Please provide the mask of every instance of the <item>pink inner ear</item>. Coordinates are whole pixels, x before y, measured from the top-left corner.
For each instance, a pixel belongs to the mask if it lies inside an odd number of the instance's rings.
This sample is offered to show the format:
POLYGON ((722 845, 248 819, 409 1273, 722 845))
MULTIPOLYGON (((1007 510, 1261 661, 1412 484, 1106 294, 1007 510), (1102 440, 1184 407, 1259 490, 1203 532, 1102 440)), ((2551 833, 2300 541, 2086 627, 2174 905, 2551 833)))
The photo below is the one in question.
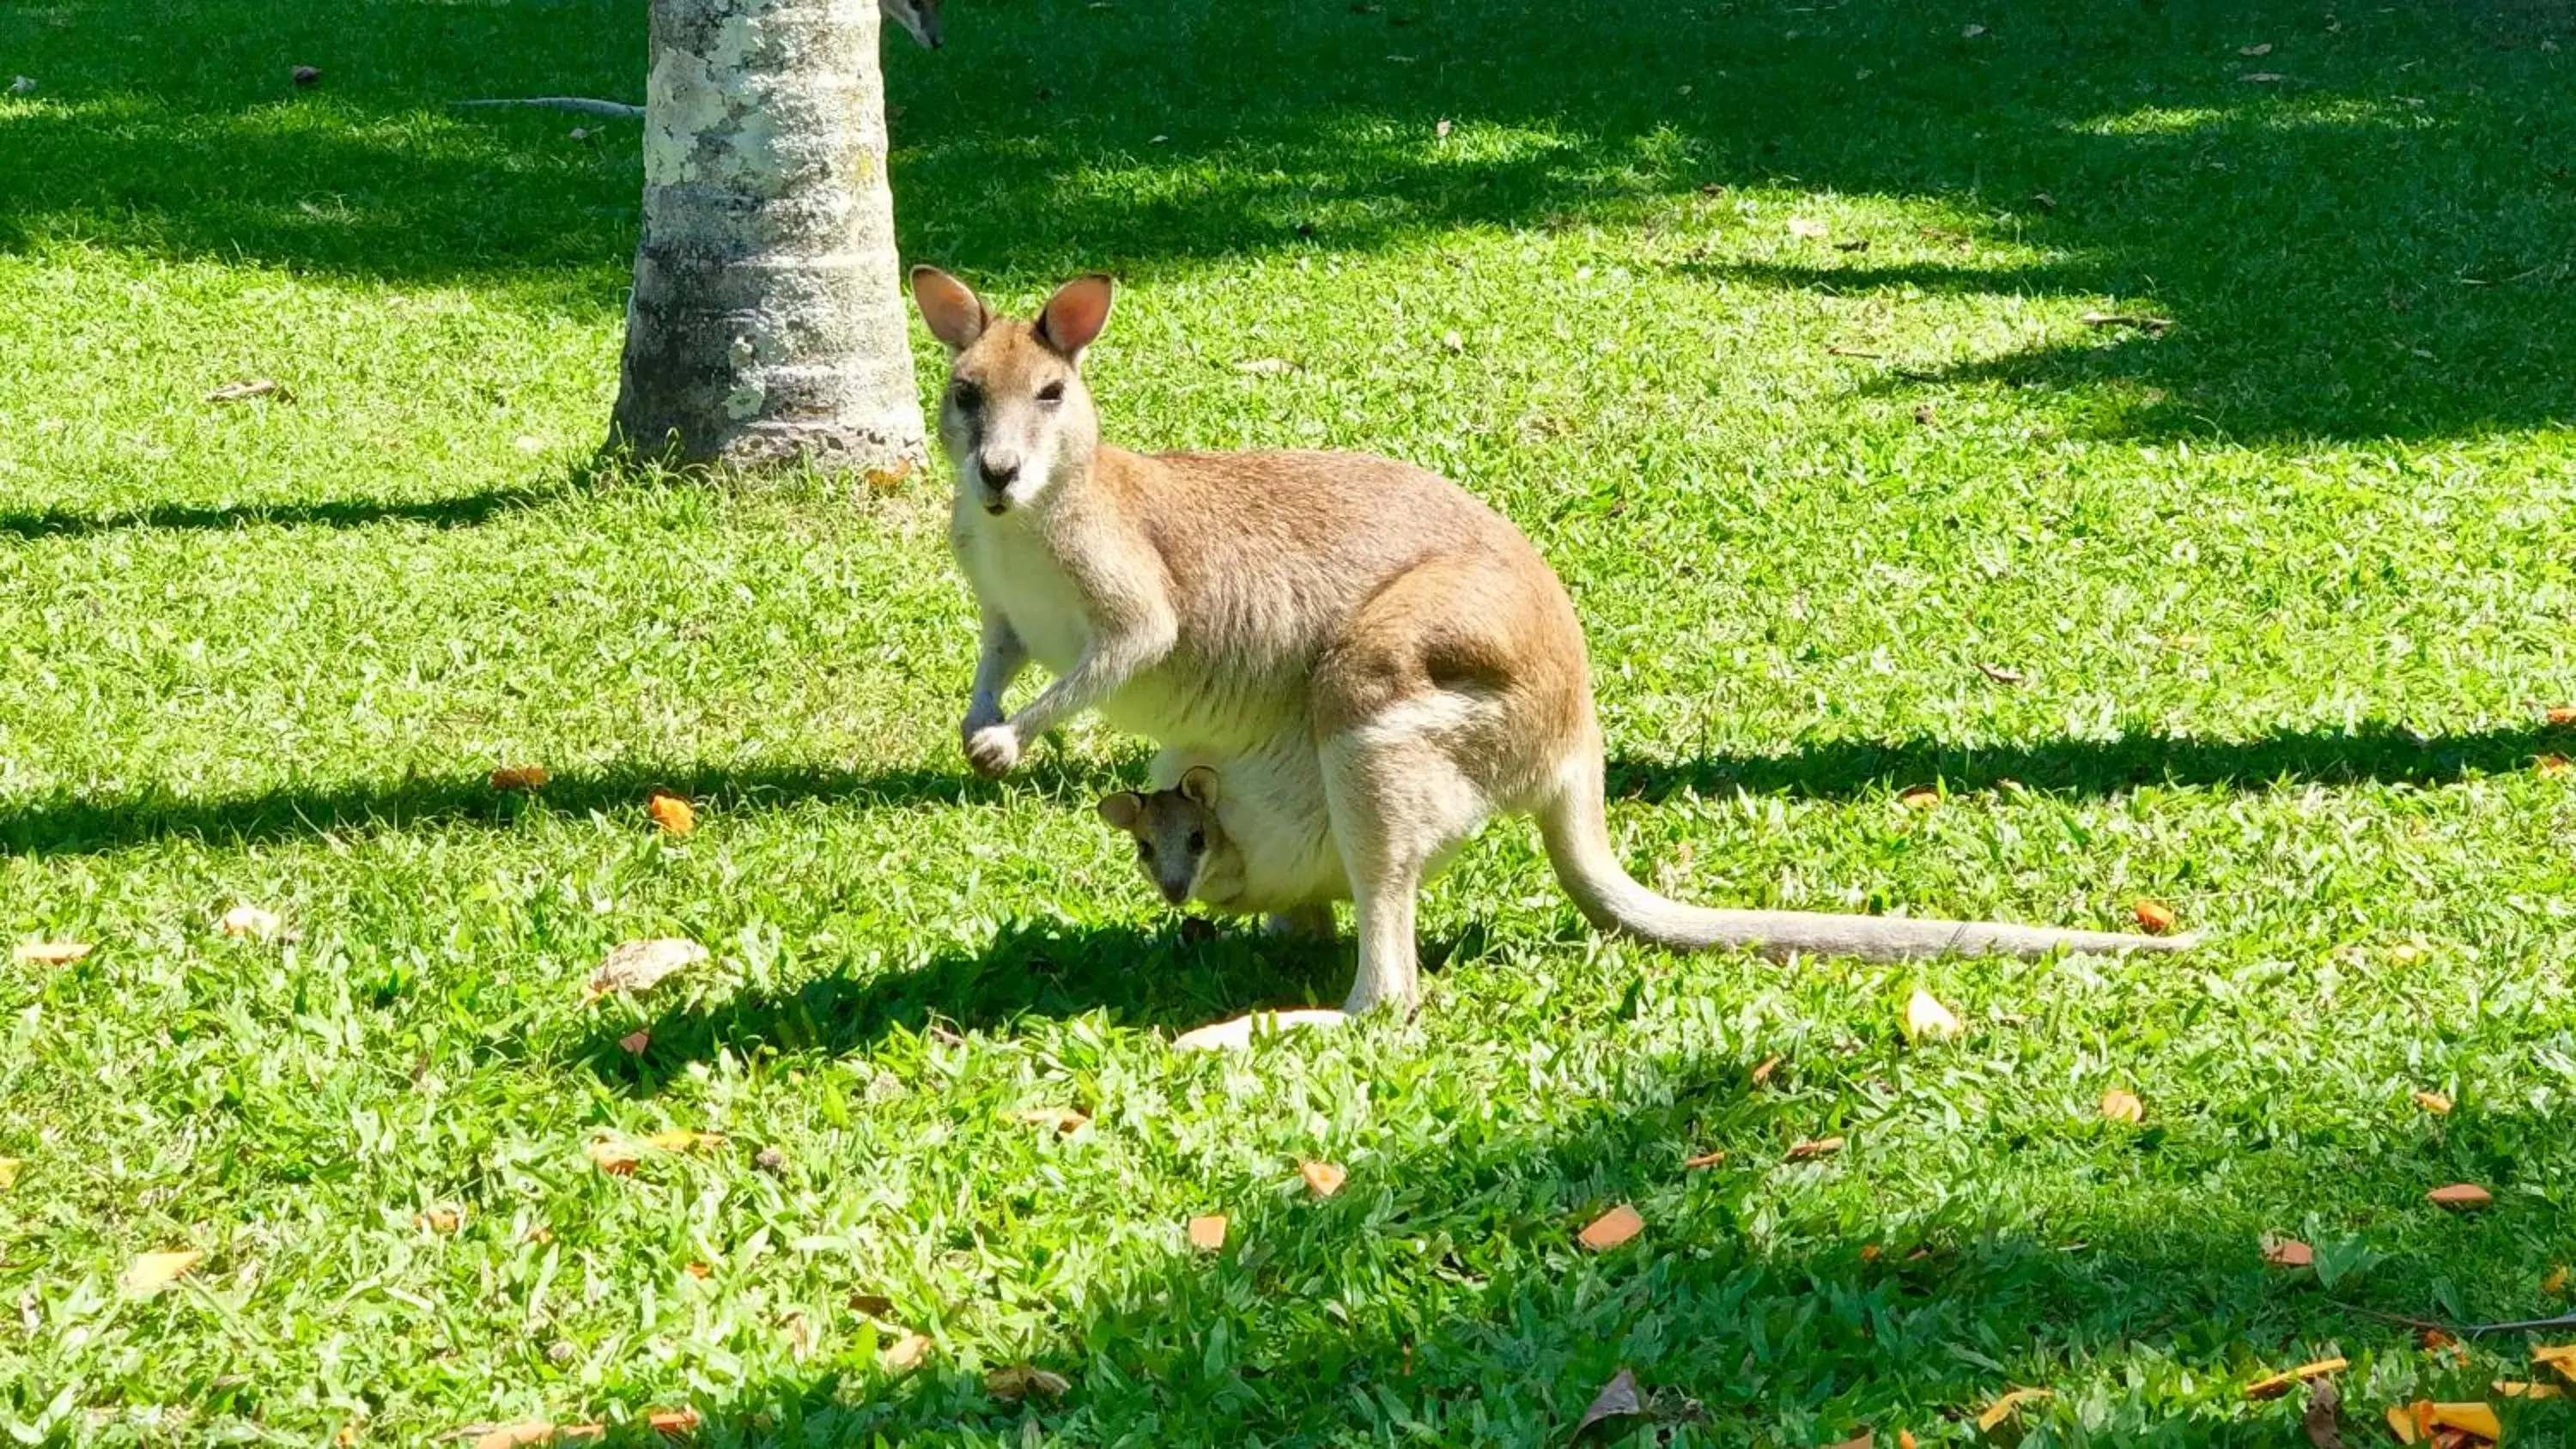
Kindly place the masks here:
POLYGON ((1108 277, 1095 275, 1075 279, 1060 288, 1042 310, 1038 325, 1042 340, 1068 356, 1080 353, 1094 341, 1104 327, 1111 307, 1112 287, 1108 277))
POLYGON ((990 317, 978 298, 962 282, 934 268, 920 267, 911 275, 912 289, 916 304, 932 334, 953 349, 961 351, 973 344, 987 326, 990 317))

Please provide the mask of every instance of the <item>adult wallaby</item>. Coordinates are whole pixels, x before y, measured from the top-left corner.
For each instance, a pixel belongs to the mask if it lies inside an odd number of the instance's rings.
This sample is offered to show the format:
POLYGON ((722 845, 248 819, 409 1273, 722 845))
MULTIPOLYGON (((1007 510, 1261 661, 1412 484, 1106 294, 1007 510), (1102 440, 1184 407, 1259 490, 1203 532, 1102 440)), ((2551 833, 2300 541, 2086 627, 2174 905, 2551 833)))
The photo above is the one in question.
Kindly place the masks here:
POLYGON ((1011 770, 1031 739, 1085 709, 1197 759, 1312 750, 1330 834, 1354 902, 1359 961, 1347 1011, 1416 1000, 1415 896, 1426 869, 1497 812, 1535 815, 1558 880, 1594 924, 1677 949, 1731 946, 1888 959, 1953 952, 2172 950, 2188 941, 1984 923, 1687 907, 1633 881, 1613 854, 1605 826, 1603 755, 1580 626, 1558 579, 1512 524, 1453 484, 1422 469, 1374 456, 1317 452, 1135 454, 1107 445, 1078 364, 1111 313, 1111 280, 1094 274, 1064 284, 1030 323, 995 316, 962 282, 932 267, 913 268, 910 288, 928 328, 952 353, 939 434, 958 475, 950 538, 980 607, 982 643, 962 732, 970 763, 988 776, 1011 770), (1042 692, 1006 718, 1001 696, 1032 657, 1056 676, 1042 692))

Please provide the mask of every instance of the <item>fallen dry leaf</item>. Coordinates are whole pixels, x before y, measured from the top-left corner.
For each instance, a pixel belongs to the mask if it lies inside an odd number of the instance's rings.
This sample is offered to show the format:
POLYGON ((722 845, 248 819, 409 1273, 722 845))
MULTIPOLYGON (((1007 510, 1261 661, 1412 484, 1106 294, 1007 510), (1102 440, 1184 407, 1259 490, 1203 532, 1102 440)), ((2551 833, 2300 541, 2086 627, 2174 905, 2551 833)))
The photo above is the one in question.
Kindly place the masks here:
POLYGON ((1715 1166, 1723 1162, 1727 1155, 1725 1149, 1717 1149, 1690 1157, 1683 1164, 1685 1170, 1699 1170, 1715 1166))
POLYGON ((1090 1121, 1089 1115, 1073 1107, 1042 1107, 1021 1110, 1011 1114, 1015 1120, 1032 1125, 1049 1127, 1061 1134, 1070 1135, 1090 1121))
POLYGON ((1069 1380, 1052 1372, 1026 1365, 1014 1365, 990 1371, 986 1377, 986 1390, 996 1397, 1011 1400, 1020 1400, 1035 1395, 1051 1400, 1061 1398, 1070 1388, 1069 1380))
POLYGON ((1841 1136, 1832 1136, 1824 1138, 1803 1140, 1793 1145, 1786 1153, 1786 1161, 1797 1162, 1835 1154, 1842 1150, 1846 1140, 1841 1136))
POLYGON ((622 1050, 631 1055, 639 1055, 646 1051, 649 1046, 651 1038, 649 1030, 640 1029, 619 1039, 619 1045, 622 1050))
POLYGON ((1779 1056, 1775 1055, 1767 1058, 1753 1069, 1750 1079, 1752 1085, 1759 1086, 1767 1082, 1784 1060, 1779 1056))
POLYGON ((359 1422, 351 1421, 343 1425, 334 1435, 333 1442, 337 1449, 352 1449, 363 1440, 363 1428, 359 1422))
POLYGON ((2299 1240, 2284 1238, 2266 1238, 2263 1247, 2264 1260, 2273 1265, 2288 1268, 2306 1268, 2313 1266, 2314 1254, 2311 1246, 2299 1240))
POLYGON ((2498 1380, 2490 1386, 2499 1397, 2539 1400, 2564 1398, 2566 1391, 2554 1385, 2498 1380))
POLYGON ((2100 1104, 2100 1113, 2105 1119, 2134 1125, 2143 1122, 2144 1109, 2141 1099, 2127 1090, 2115 1088, 2105 1092, 2100 1104))
POLYGON ((2331 1380, 2321 1379, 2310 1385, 2302 1417, 2304 1431, 2313 1449, 2344 1449, 2340 1428, 2340 1393, 2331 1380))
POLYGON ((1229 1220, 1222 1213, 1190 1217, 1186 1227, 1187 1238, 1191 1246, 1202 1251, 1215 1251, 1222 1248, 1226 1240, 1229 1220))
POLYGON ((675 837, 687 837, 697 827, 694 809, 686 799, 666 791, 655 791, 648 796, 646 808, 648 815, 665 834, 675 837))
POLYGON ((1172 1044, 1175 1050, 1215 1050, 1238 1049, 1248 1046, 1256 1033, 1284 1032, 1293 1028, 1319 1026, 1341 1026, 1349 1020, 1343 1012, 1331 1009, 1296 1009, 1274 1012, 1259 1012, 1186 1032, 1175 1038, 1172 1044))
POLYGON ((702 1417, 693 1407, 675 1410, 654 1411, 647 1414, 647 1426, 668 1437, 691 1433, 701 1426, 702 1417))
POLYGON ((1974 39, 1987 33, 1987 27, 1974 23, 1963 26, 1961 33, 1962 38, 1974 39))
POLYGON ((489 776, 489 787, 497 791, 533 790, 546 784, 551 776, 543 765, 527 765, 496 767, 489 776))
POLYGON ((1898 1449, 1918 1449, 1917 1442, 1910 1430, 1900 1430, 1898 1436, 1898 1449))
POLYGON ((913 1367, 925 1357, 932 1344, 928 1336, 921 1333, 908 1331, 890 1343, 880 1348, 878 1355, 879 1362, 889 1368, 900 1371, 913 1367))
POLYGON ((2534 762, 2534 772, 2544 777, 2553 778, 2566 775, 2572 768, 2576 768, 2566 756, 2559 754, 2548 754, 2537 757, 2534 762))
POLYGON ((2576 1342, 2565 1345, 2535 1345, 2532 1350, 2532 1358, 2535 1363, 2549 1367, 2572 1382, 2576 1382, 2576 1342))
POLYGON ((2273 49, 2273 45, 2269 43, 2257 43, 2240 47, 2238 52, 2240 56, 2251 58, 2258 57, 2269 54, 2273 49))
POLYGON ((2456 1429, 2493 1441, 2501 1438, 2501 1427, 2497 1416, 2491 1406, 2482 1402, 2436 1402, 2431 1405, 2431 1426, 2436 1429, 2447 1428, 2456 1429))
POLYGON ((2044 1388, 2024 1388, 2008 1392, 1995 1401, 1977 1417, 1979 1431, 1990 1432, 2013 1415, 2022 1404, 2052 1398, 2054 1391, 2044 1388))
POLYGON ((1439 344, 1445 351, 1455 354, 1464 352, 1465 343, 1461 333, 1455 330, 1444 332, 1439 344))
POLYGON ((2133 916, 2141 927, 2148 932, 2160 934, 2171 931, 2177 923, 2177 917, 2171 907, 2152 899, 2141 899, 2132 906, 2133 916))
POLYGON ((1896 798, 1899 804, 1907 808, 1917 810, 1932 810, 1942 802, 1938 791, 1932 787, 1917 785, 1901 791, 1896 798))
POLYGON ((2387 953, 2391 962, 2400 965, 2410 965, 2418 963, 2425 959, 2429 953, 2429 947, 2421 941, 2399 942, 2389 948, 2387 953))
POLYGON ((2544 722, 2549 725, 2559 727, 2576 726, 2576 705, 2549 707, 2544 713, 2544 722))
POLYGON ((2571 1266, 2561 1264, 2555 1267, 2545 1276, 2541 1286, 2544 1294, 2555 1296, 2562 1296, 2566 1294, 2571 1282, 2571 1266))
POLYGON ((2156 334, 2166 331, 2173 325, 2171 319, 2145 314, 2111 313, 2089 311, 2078 319, 2085 325, 2096 327, 2128 327, 2156 334))
MULTIPOLYGON (((2391 1431, 2400 1444, 2411 1445, 2419 1442, 2423 1434, 2414 1405, 2389 1406, 2384 1416, 2391 1431)), ((2429 1402, 2424 1406, 2429 1409, 2429 1402)))
POLYGON ((1918 986, 1912 993, 1904 1012, 1903 1029, 1910 1042, 1947 1041, 1960 1035, 1963 1029, 1960 1019, 1945 1005, 1918 986))
POLYGON ((854 1293, 846 1300, 852 1311, 871 1317, 882 1318, 892 1318, 895 1306, 892 1300, 884 1295, 868 1293, 854 1293))
POLYGON ((1633 1206, 1622 1203, 1603 1213, 1580 1231, 1578 1241, 1584 1248, 1597 1252, 1606 1251, 1632 1240, 1642 1232, 1645 1225, 1641 1216, 1633 1206))
POLYGON ((1233 365, 1236 371, 1250 375, 1287 375, 1301 370, 1299 364, 1285 358, 1265 357, 1239 361, 1233 365))
POLYGON ((576 1436, 591 1425, 558 1426, 550 1421, 522 1421, 517 1423, 492 1426, 474 1433, 470 1449, 520 1449, 524 1446, 552 1444, 565 1437, 576 1436))
POLYGON ((1793 217, 1787 221, 1787 232, 1794 238, 1809 240, 1821 240, 1829 236, 1829 230, 1825 223, 1802 217, 1793 217))
POLYGON ((1435 123, 1435 137, 1442 139, 1447 138, 1452 130, 1452 122, 1444 117, 1435 123))
POLYGON ((278 915, 262 908, 244 903, 233 906, 220 919, 220 927, 226 935, 264 940, 275 939, 282 932, 282 921, 278 915))
POLYGON ((1306 1161, 1299 1163, 1299 1172, 1311 1194, 1319 1198, 1329 1198, 1341 1191, 1347 1179, 1347 1170, 1339 1165, 1325 1162, 1306 1161))
POLYGON ((0 1191, 4 1191, 12 1187, 23 1165, 22 1159, 13 1158, 0 1158, 0 1191))
POLYGON ((416 1214, 413 1220, 414 1228, 444 1235, 451 1235, 459 1230, 462 1220, 461 1210, 448 1207, 434 1207, 416 1214))
POLYGON ((1873 1449, 1875 1438, 1873 1431, 1865 1429, 1853 1437, 1829 1447, 1831 1449, 1873 1449))
POLYGON ((2265 1400, 2280 1397, 2302 1382, 2339 1372, 2348 1367, 2348 1362, 2343 1356, 2306 1363, 2291 1370, 2265 1377, 2249 1385, 2244 1391, 2246 1399, 2265 1400))
POLYGON ((1593 1426, 1611 1418, 1636 1416, 1644 1411, 1632 1371, 1623 1366, 1599 1392, 1576 1425, 1571 1438, 1579 1440, 1593 1426))
POLYGON ((204 395, 204 401, 212 403, 231 403, 267 396, 275 396, 282 401, 291 398, 288 390, 274 380, 259 378, 228 383, 215 388, 204 395))
POLYGON ((2481 1186, 2462 1183, 2437 1188, 2427 1194, 2428 1200, 2438 1205, 2458 1209, 2472 1209, 2487 1206, 2493 1202, 2492 1193, 2481 1186))
POLYGON ((2449 1097, 2441 1093, 2419 1090, 2412 1094, 2414 1101, 2426 1111, 2438 1115, 2447 1115, 2452 1109, 2453 1103, 2449 1097))
POLYGON ((1978 670, 1991 680, 2007 685, 2019 685, 2025 682, 2027 677, 2024 673, 2000 666, 1979 662, 1975 665, 1978 670))
POLYGON ((696 942, 678 938, 656 938, 625 943, 610 951, 587 983, 587 995, 592 1000, 613 992, 646 990, 672 974, 709 959, 710 952, 696 942))
POLYGON ((631 1175, 640 1161, 642 1154, 634 1145, 613 1139, 604 1138, 593 1140, 585 1145, 584 1152, 602 1172, 617 1176, 631 1175))
POLYGON ((712 1270, 710 1266, 702 1262, 693 1261, 684 1265, 684 1273, 693 1278, 703 1280, 711 1276, 712 1270))
POLYGON ((642 1139, 645 1144, 661 1151, 676 1153, 721 1145, 727 1140, 725 1134, 684 1129, 672 1129, 649 1134, 642 1139))
POLYGON ((94 950, 91 944, 67 941, 38 941, 23 943, 14 949, 13 957, 17 962, 50 966, 59 966, 79 962, 94 950))
POLYGON ((2277 83, 2287 79, 2283 74, 2271 72, 2252 72, 2239 75, 2240 82, 2251 83, 2277 83))
POLYGON ((177 1280, 202 1259, 203 1253, 194 1249, 139 1254, 120 1275, 120 1286, 125 1292, 141 1294, 156 1293, 177 1280))

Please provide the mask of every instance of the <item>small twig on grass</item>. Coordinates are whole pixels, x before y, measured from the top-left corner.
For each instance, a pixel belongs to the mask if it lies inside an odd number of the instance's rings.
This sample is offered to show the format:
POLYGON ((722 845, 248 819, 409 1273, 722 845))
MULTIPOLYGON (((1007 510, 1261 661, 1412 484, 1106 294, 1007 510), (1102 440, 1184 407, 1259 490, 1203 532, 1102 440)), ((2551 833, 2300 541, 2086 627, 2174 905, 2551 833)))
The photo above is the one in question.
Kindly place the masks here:
POLYGON ((2365 1307, 2339 1300, 2327 1299, 2330 1305, 2348 1312, 2421 1330, 2432 1330, 2457 1333, 2455 1326, 2443 1321, 2408 1316, 2365 1307))
POLYGON ((2576 1314, 2568 1314, 2550 1318, 2498 1322, 2466 1326, 2459 1331, 2466 1336, 2481 1336, 2489 1334, 2519 1332, 2535 1332, 2559 1329, 2576 1329, 2576 1314))
POLYGON ((2327 1299, 2330 1305, 2348 1312, 2421 1330, 2434 1330, 2460 1337, 2471 1337, 2514 1332, 2537 1332, 2558 1329, 2576 1329, 2576 1313, 2549 1318, 2507 1321, 2463 1325, 2440 1320, 2415 1317, 2373 1309, 2339 1300, 2327 1299))
POLYGON ((577 97, 549 97, 462 100, 451 103, 460 107, 523 106, 542 107, 617 118, 641 118, 644 114, 644 107, 619 102, 577 97))

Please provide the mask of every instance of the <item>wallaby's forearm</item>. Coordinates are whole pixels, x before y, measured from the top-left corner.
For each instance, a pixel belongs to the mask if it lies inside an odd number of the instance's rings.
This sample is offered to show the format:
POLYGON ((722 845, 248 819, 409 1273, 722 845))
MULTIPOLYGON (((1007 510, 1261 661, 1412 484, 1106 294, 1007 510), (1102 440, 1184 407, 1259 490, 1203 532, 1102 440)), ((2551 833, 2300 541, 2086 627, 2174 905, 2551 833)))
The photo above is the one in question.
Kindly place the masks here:
POLYGON ((985 607, 981 611, 982 635, 964 727, 966 734, 1004 721, 1003 695, 1025 667, 1029 657, 1026 647, 1001 614, 985 607))

